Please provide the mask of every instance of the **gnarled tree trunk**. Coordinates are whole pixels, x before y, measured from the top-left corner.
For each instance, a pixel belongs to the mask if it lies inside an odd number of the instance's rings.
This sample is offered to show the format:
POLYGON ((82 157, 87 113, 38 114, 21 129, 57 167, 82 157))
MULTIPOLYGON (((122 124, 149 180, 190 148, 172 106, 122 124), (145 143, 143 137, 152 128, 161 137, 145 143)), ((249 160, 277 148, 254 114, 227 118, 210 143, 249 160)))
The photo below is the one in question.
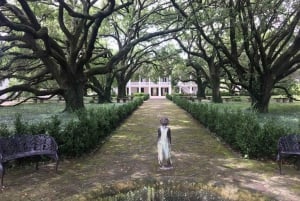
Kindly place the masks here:
POLYGON ((126 83, 120 82, 118 84, 118 93, 117 98, 120 100, 126 97, 126 83))
POLYGON ((98 97, 98 103, 110 103, 111 101, 111 87, 109 86, 107 86, 103 89, 105 90, 101 93, 97 93, 98 97))
POLYGON ((210 80, 212 92, 212 102, 217 103, 222 103, 222 100, 220 92, 220 68, 214 64, 214 60, 212 57, 208 63, 210 71, 210 80))
POLYGON ((248 90, 252 99, 252 108, 256 111, 260 113, 268 113, 268 108, 271 96, 271 93, 274 86, 274 81, 271 76, 272 75, 266 75, 261 78, 261 80, 257 80, 253 82, 252 87, 250 90, 248 90))
POLYGON ((84 100, 85 86, 85 82, 81 81, 71 81, 73 82, 68 82, 67 86, 63 88, 65 89, 64 92, 63 96, 65 100, 65 111, 71 111, 71 112, 85 108, 84 107, 84 100))
POLYGON ((206 81, 202 81, 201 77, 197 77, 197 79, 196 83, 198 88, 197 93, 197 98, 201 98, 205 99, 206 97, 205 90, 207 86, 207 82, 206 81))

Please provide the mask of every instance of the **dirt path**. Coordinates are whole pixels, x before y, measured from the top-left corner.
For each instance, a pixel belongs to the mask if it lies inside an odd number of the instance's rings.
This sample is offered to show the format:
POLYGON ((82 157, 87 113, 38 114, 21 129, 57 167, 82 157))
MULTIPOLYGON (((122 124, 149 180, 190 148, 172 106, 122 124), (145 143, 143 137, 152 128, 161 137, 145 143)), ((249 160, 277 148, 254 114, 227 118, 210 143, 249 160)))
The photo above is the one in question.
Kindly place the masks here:
POLYGON ((263 163, 255 161, 242 159, 228 149, 188 114, 168 100, 148 100, 136 111, 117 129, 109 140, 97 151, 87 156, 74 160, 61 162, 58 173, 54 173, 52 164, 43 167, 38 171, 34 171, 32 167, 8 170, 5 179, 6 188, 0 194, 0 200, 52 200, 83 200, 94 197, 112 187, 116 192, 132 188, 141 181, 166 181, 183 182, 198 184, 215 189, 224 196, 234 200, 239 200, 243 198, 250 200, 264 199, 260 193, 273 199, 284 201, 300 201, 300 173, 288 166, 283 166, 284 175, 279 176, 276 163, 263 163), (159 116, 168 116, 170 120, 170 125, 172 132, 172 158, 175 168, 170 171, 162 171, 158 169, 156 149, 156 131, 159 125, 159 116))

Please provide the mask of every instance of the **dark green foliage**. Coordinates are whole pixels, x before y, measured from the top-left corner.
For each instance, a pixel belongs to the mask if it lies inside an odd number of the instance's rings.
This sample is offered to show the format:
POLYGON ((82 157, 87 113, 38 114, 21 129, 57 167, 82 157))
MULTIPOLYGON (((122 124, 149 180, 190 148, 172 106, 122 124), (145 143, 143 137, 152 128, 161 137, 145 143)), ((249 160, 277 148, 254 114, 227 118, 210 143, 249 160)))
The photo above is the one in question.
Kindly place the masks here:
POLYGON ((151 97, 150 96, 149 94, 141 93, 134 93, 134 97, 142 97, 144 101, 145 100, 147 100, 151 97))
POLYGON ((94 148, 99 142, 101 135, 98 134, 102 132, 97 126, 97 120, 98 112, 81 110, 77 112, 78 120, 72 120, 67 124, 63 130, 61 135, 63 144, 59 146, 61 152, 67 155, 75 156, 79 156, 84 153, 88 152, 90 148, 94 148))
POLYGON ((291 133, 290 129, 284 127, 277 121, 273 119, 265 122, 260 122, 255 113, 249 112, 245 112, 240 110, 236 111, 228 110, 230 109, 218 110, 218 106, 202 103, 198 103, 192 102, 186 99, 180 98, 180 96, 167 97, 174 101, 179 106, 191 114, 194 118, 198 120, 212 132, 219 136, 235 150, 239 151, 243 156, 247 157, 260 159, 263 158, 274 159, 277 151, 277 144, 279 137, 291 133))
POLYGON ((48 134, 54 137, 56 137, 57 132, 58 133, 57 131, 60 131, 60 128, 62 123, 60 119, 59 120, 58 116, 52 116, 51 119, 52 120, 48 122, 47 127, 48 134))
POLYGON ((240 121, 240 112, 235 113, 231 113, 229 116, 229 111, 227 110, 226 109, 224 113, 219 112, 217 116, 217 121, 215 121, 216 126, 215 127, 215 132, 225 141, 229 144, 230 144, 232 148, 236 150, 239 149, 239 146, 237 142, 236 133, 239 129, 240 124, 236 123, 240 121))
POLYGON ((28 126, 28 124, 27 123, 23 123, 21 119, 22 116, 19 114, 17 114, 15 120, 14 124, 15 128, 15 134, 19 135, 20 134, 26 134, 28 126))
POLYGON ((47 129, 47 122, 45 122, 41 121, 36 123, 30 124, 27 122, 23 122, 22 120, 22 116, 19 114, 17 114, 15 120, 14 125, 15 129, 14 134, 18 135, 29 134, 41 134, 46 133, 47 129))
POLYGON ((14 123, 15 127, 15 131, 9 131, 5 125, 2 125, 0 131, 0 136, 8 136, 14 134, 39 134, 46 133, 54 137, 59 147, 59 154, 66 156, 78 156, 91 151, 101 144, 104 139, 111 134, 113 130, 139 106, 143 103, 143 97, 139 97, 134 99, 134 100, 124 104, 110 105, 106 107, 99 107, 98 109, 82 110, 76 112, 76 117, 64 123, 56 116, 53 116, 50 121, 40 122, 30 124, 21 120, 21 115, 17 115, 14 123))
POLYGON ((166 93, 166 98, 170 100, 172 100, 172 97, 174 96, 167 94, 166 93))
MULTIPOLYGON (((290 129, 282 126, 283 125, 276 123, 279 121, 269 120, 263 126, 262 132, 258 133, 257 140, 262 146, 258 147, 257 149, 259 150, 258 153, 262 152, 261 150, 263 150, 263 153, 264 153, 269 156, 274 156, 271 158, 275 158, 276 154, 277 146, 278 139, 284 134, 286 134, 291 133, 290 129)), ((264 157, 260 155, 259 155, 256 157, 264 157)))
MULTIPOLYGON (((124 104, 120 104, 108 107, 103 107, 96 110, 85 110, 77 112, 78 119, 74 119, 67 123, 61 130, 57 130, 57 132, 51 134, 55 136, 57 141, 58 141, 60 153, 67 156, 79 156, 85 153, 89 152, 97 147, 106 137, 110 135, 112 131, 140 105, 143 103, 143 99, 137 98, 132 101, 124 104)), ((54 117, 52 125, 60 125, 58 121, 54 117)), ((51 129, 54 126, 50 126, 51 129)))
POLYGON ((0 136, 6 137, 10 135, 10 132, 7 126, 8 125, 2 124, 0 124, 0 136))
MULTIPOLYGON (((235 124, 235 130, 233 131, 235 136, 236 143, 241 152, 244 156, 248 156, 252 158, 256 158, 259 153, 258 152, 257 147, 261 146, 265 146, 257 140, 257 137, 261 131, 261 128, 256 118, 253 114, 248 114, 240 113, 239 118, 237 121, 231 123, 231 124, 235 124)), ((264 153, 261 154, 265 155, 264 153)))

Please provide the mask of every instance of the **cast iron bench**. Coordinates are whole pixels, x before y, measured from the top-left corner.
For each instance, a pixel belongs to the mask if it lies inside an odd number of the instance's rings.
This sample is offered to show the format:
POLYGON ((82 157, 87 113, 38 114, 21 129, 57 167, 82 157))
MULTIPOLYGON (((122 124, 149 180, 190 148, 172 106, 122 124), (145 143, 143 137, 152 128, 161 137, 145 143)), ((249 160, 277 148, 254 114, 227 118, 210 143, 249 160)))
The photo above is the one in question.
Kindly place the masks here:
POLYGON ((282 161, 284 157, 286 157, 290 156, 294 156, 296 157, 295 164, 294 162, 295 167, 299 169, 300 163, 299 156, 300 158, 300 135, 294 134, 289 134, 291 135, 281 136, 278 142, 278 149, 277 160, 279 168, 280 173, 281 175, 282 161))
MULTIPOLYGON (((43 134, 37 135, 17 135, 9 137, 4 137, 0 138, 0 166, 1 186, 3 186, 3 178, 5 173, 4 164, 9 161, 21 158, 33 156, 47 156, 55 160, 56 162, 55 170, 57 171, 59 159, 57 153, 58 147, 53 137, 43 134)), ((36 163, 36 169, 38 169, 38 160, 36 163)))

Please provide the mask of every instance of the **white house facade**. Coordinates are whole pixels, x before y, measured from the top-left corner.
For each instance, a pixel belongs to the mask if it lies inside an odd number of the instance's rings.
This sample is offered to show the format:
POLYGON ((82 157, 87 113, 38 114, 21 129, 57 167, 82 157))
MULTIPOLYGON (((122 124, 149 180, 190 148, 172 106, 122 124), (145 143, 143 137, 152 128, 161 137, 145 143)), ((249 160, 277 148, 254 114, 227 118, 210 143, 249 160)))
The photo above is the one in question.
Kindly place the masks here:
POLYGON ((131 80, 126 84, 127 95, 131 95, 135 93, 142 93, 149 94, 151 99, 152 98, 158 97, 157 98, 166 96, 166 94, 172 94, 171 77, 164 77, 158 79, 158 82, 151 81, 151 79, 149 78, 141 78, 137 81, 133 81, 131 80))
POLYGON ((179 94, 195 95, 197 94, 198 88, 197 84, 194 81, 184 82, 179 81, 177 85, 177 86, 179 90, 179 94))
MULTIPOLYGON (((135 93, 142 93, 149 94, 151 99, 152 98, 156 98, 165 97, 167 93, 168 94, 172 94, 171 76, 167 77, 163 77, 158 79, 158 82, 154 82, 149 78, 141 78, 137 81, 133 81, 131 80, 127 83, 126 88, 127 92, 126 90, 127 95, 131 95, 135 93)), ((194 95, 196 94, 198 89, 196 83, 191 81, 189 82, 178 82, 177 86, 179 93, 184 94, 194 95)))

